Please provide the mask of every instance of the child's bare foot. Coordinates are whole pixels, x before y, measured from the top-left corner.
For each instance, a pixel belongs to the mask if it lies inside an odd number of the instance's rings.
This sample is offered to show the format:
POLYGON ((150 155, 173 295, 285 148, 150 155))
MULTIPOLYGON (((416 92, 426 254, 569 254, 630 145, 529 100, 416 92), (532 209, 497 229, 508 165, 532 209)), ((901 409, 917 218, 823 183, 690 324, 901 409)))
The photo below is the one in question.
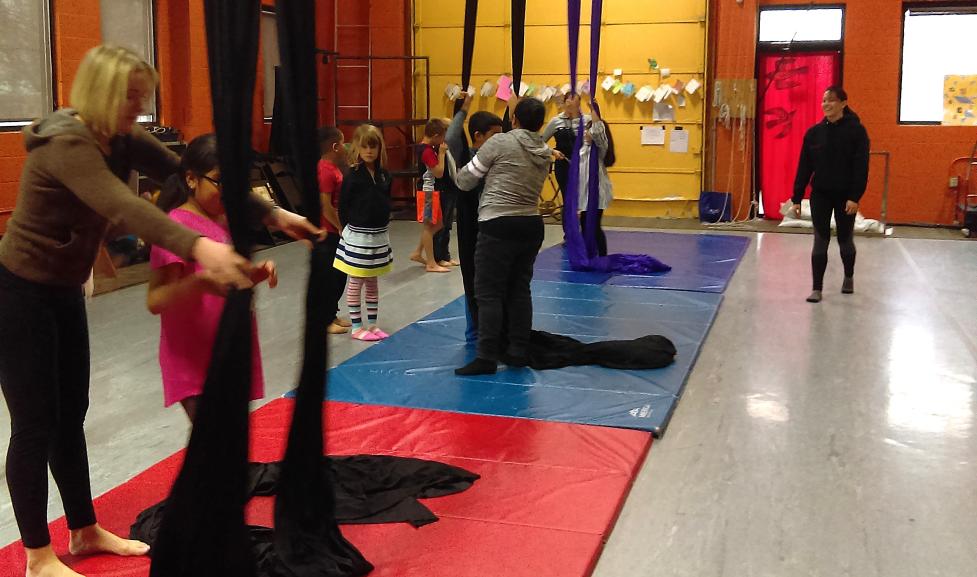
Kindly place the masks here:
POLYGON ((409 256, 410 260, 416 262, 420 264, 427 264, 426 262, 420 253, 413 253, 409 256))
POLYGON ((348 328, 352 326, 352 324, 350 320, 337 317, 333 322, 343 327, 347 327, 348 328))
POLYGON ((100 553, 105 553, 123 556, 137 556, 146 555, 150 548, 147 544, 139 541, 124 539, 110 532, 97 524, 77 530, 72 531, 69 544, 69 552, 73 555, 88 555, 100 553))
POLYGON ((451 271, 451 269, 437 264, 431 265, 430 264, 426 266, 426 271, 429 272, 445 273, 451 271))
POLYGON ((27 559, 26 577, 82 577, 81 575, 67 567, 56 555, 50 545, 46 547, 35 549, 26 549, 27 559))

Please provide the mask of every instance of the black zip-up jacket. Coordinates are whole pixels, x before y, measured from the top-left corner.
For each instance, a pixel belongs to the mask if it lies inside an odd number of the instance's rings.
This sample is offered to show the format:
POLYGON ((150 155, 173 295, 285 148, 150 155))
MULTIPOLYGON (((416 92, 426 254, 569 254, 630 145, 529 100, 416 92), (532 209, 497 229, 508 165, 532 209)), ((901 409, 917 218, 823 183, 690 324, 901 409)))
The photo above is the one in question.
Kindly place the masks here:
POLYGON ((805 190, 813 175, 812 192, 859 202, 865 191, 867 185, 869 162, 869 137, 858 116, 846 108, 844 116, 835 123, 829 122, 826 118, 809 129, 805 135, 796 175, 792 200, 793 204, 799 204, 804 196, 805 190))
POLYGON ((380 228, 389 225, 391 206, 390 202, 391 188, 391 176, 385 169, 380 168, 375 171, 375 179, 361 162, 349 170, 344 177, 339 200, 339 216, 341 224, 364 228, 380 228))

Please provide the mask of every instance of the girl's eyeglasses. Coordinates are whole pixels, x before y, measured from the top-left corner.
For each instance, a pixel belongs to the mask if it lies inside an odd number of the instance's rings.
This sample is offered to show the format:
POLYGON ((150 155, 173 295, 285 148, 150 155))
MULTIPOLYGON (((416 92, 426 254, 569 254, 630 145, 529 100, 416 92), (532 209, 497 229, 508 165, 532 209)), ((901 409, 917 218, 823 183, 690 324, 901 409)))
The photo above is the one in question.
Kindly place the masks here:
POLYGON ((222 184, 220 180, 212 178, 206 175, 202 175, 201 177, 209 182, 217 188, 221 188, 222 184))

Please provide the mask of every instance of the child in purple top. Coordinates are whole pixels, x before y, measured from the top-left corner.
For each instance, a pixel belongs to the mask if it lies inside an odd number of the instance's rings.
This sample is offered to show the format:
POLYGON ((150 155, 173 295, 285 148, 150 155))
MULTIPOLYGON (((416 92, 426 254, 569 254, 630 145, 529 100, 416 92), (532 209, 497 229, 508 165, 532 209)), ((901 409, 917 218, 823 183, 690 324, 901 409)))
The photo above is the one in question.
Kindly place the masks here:
MULTIPOLYGON (((159 359, 162 376, 165 407, 180 402, 190 420, 194 420, 212 356, 212 351, 225 301, 226 287, 214 283, 210 275, 199 266, 159 247, 153 246, 150 259, 152 271, 147 298, 149 311, 161 316, 159 359)), ((160 208, 168 212, 171 219, 213 240, 229 244, 231 240, 224 217, 224 209, 220 197, 220 174, 215 136, 209 133, 191 141, 183 158, 181 175, 171 177, 160 200, 160 208)), ((252 371, 251 400, 263 397, 263 377, 256 325, 252 320, 252 371)), ((267 280, 272 288, 278 283, 274 263, 267 261, 257 265, 252 279, 255 283, 267 280)))

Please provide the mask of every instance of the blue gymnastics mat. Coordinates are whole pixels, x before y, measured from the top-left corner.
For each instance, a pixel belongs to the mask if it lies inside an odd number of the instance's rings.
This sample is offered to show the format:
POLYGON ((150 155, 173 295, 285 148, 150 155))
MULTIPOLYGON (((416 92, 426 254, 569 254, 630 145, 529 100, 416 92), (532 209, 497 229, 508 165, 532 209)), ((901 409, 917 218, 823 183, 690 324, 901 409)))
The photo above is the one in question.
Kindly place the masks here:
POLYGON ((724 291, 750 243, 750 238, 741 236, 710 234, 687 234, 656 232, 621 232, 611 231, 607 233, 609 253, 630 253, 650 255, 673 267, 670 272, 651 275, 615 275, 603 273, 572 271, 562 246, 551 247, 541 252, 536 261, 534 279, 545 281, 566 282, 644 288, 652 288, 717 293, 724 291))
POLYGON ((678 352, 675 363, 666 368, 651 370, 617 370, 594 366, 572 367, 543 371, 502 367, 496 375, 457 377, 452 371, 475 357, 475 349, 463 339, 465 327, 464 306, 461 297, 329 371, 329 400, 629 428, 662 434, 723 298, 721 294, 637 289, 625 287, 534 281, 534 329, 570 336, 585 342, 635 338, 649 334, 661 334, 672 340, 678 352))

